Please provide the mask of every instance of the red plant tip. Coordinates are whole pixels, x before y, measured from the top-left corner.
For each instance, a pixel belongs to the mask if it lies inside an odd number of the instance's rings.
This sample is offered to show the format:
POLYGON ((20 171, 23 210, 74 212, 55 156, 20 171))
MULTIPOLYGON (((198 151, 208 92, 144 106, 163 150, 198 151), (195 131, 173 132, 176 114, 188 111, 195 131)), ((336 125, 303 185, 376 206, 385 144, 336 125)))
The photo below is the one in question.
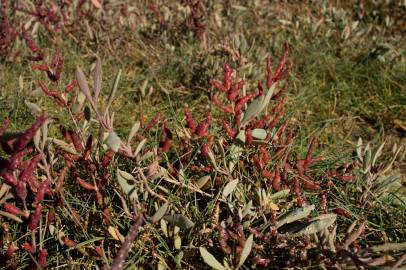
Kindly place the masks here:
POLYGON ((278 192, 280 189, 280 177, 279 168, 276 164, 275 172, 274 170, 274 175, 272 183, 273 190, 276 192, 278 192))
POLYGON ((209 131, 208 130, 210 125, 211 119, 211 113, 209 112, 206 120, 203 120, 196 128, 195 134, 200 137, 205 137, 209 135, 209 131))
POLYGON ((18 152, 24 149, 34 136, 38 129, 44 124, 47 119, 47 115, 43 113, 43 115, 38 118, 37 118, 36 122, 19 137, 13 145, 13 152, 18 152))
POLYGON ((27 196, 27 189, 26 182, 18 181, 16 185, 16 193, 17 197, 21 199, 24 203, 27 196))
POLYGON ((337 208, 333 209, 333 212, 336 214, 350 219, 351 217, 352 219, 352 214, 347 210, 343 208, 337 208))
POLYGON ((220 101, 218 94, 213 94, 211 99, 214 104, 215 105, 225 112, 231 114, 235 113, 234 112, 233 109, 229 106, 225 105, 224 103, 220 101))
POLYGON ((76 177, 76 180, 81 187, 87 190, 92 190, 92 191, 96 190, 95 186, 94 186, 91 184, 87 182, 79 177, 76 177))
POLYGON ((224 65, 223 71, 224 69, 223 85, 226 91, 229 91, 231 87, 232 83, 232 77, 233 71, 230 66, 226 63, 224 65))
POLYGON ((34 200, 34 204, 40 203, 44 198, 45 195, 49 188, 50 180, 45 180, 47 181, 42 182, 38 188, 38 190, 35 196, 34 200))
POLYGON ((233 101, 237 99, 243 86, 246 83, 242 80, 240 80, 240 81, 233 85, 230 90, 229 90, 227 94, 227 98, 229 101, 233 101))
POLYGON ((31 246, 33 245, 27 242, 26 242, 21 245, 22 249, 23 249, 27 252, 33 254, 35 251, 35 247, 31 246))
POLYGON ((74 80, 68 84, 65 88, 65 92, 68 93, 72 92, 74 89, 78 84, 76 79, 74 80))
POLYGON ((225 131, 231 140, 232 139, 236 136, 236 130, 235 132, 223 117, 222 122, 222 126, 225 131))
POLYGON ((109 165, 111 161, 115 154, 115 152, 113 150, 109 149, 105 154, 103 157, 102 163, 102 167, 105 168, 109 165))
POLYGON ((1 259, 5 261, 7 261, 12 257, 14 253, 17 249, 17 248, 12 245, 10 245, 7 249, 5 253, 0 256, 1 259))
POLYGON ((162 114, 160 113, 162 112, 159 112, 149 121, 144 130, 144 134, 148 132, 151 129, 158 123, 160 119, 162 114))
POLYGON ((1 176, 7 184, 11 186, 15 186, 17 185, 17 181, 16 179, 11 173, 7 172, 5 174, 4 172, 1 176))
POLYGON ((20 174, 19 177, 19 181, 24 182, 28 181, 28 179, 32 177, 35 170, 39 161, 44 157, 42 156, 44 155, 40 154, 31 159, 28 164, 20 174))
POLYGON ((46 262, 48 254, 47 249, 42 249, 39 251, 38 264, 41 268, 45 268, 46 264, 46 262))
POLYGON ((38 227, 39 222, 41 218, 41 214, 42 208, 43 208, 41 204, 38 204, 34 212, 31 216, 28 228, 33 231, 38 227))
POLYGON ((184 109, 184 113, 186 120, 186 127, 190 129, 193 133, 196 130, 197 126, 198 125, 194 119, 192 114, 190 110, 187 108, 184 109))
POLYGON ((309 146, 309 148, 307 152, 305 160, 303 165, 303 169, 306 171, 308 167, 312 162, 312 154, 314 150, 315 140, 316 142, 315 138, 312 138, 311 142, 309 146))
POLYGON ((3 207, 5 211, 14 215, 22 215, 22 211, 17 207, 13 204, 8 203, 4 203, 3 207))
POLYGON ((162 137, 160 144, 161 150, 162 152, 166 153, 169 151, 170 147, 171 146, 173 141, 173 137, 172 133, 169 128, 167 122, 165 122, 162 137))
POLYGON ((256 97, 257 97, 258 93, 251 93, 237 100, 234 110, 236 112, 240 112, 243 107, 247 102, 256 97))

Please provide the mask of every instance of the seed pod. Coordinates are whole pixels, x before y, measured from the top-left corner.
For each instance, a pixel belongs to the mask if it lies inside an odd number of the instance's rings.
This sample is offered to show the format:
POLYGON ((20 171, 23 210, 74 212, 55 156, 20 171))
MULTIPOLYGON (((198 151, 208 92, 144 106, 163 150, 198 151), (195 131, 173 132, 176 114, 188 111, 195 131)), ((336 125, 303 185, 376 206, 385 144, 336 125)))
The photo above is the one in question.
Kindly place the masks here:
POLYGON ((321 189, 320 185, 317 184, 312 181, 306 177, 301 177, 301 181, 304 189, 308 190, 309 191, 316 191, 321 190, 321 189))
POLYGON ((38 204, 34 212, 31 216, 30 221, 28 226, 33 232, 38 226, 39 222, 41 218, 41 214, 42 208, 43 208, 41 204, 38 204))
POLYGON ((5 211, 14 215, 21 215, 22 213, 22 211, 17 207, 13 204, 8 203, 4 203, 4 205, 3 206, 5 211))
POLYGON ((14 152, 18 152, 24 149, 34 136, 38 129, 43 125, 47 118, 47 114, 45 114, 37 118, 36 122, 19 137, 13 145, 13 150, 14 152))

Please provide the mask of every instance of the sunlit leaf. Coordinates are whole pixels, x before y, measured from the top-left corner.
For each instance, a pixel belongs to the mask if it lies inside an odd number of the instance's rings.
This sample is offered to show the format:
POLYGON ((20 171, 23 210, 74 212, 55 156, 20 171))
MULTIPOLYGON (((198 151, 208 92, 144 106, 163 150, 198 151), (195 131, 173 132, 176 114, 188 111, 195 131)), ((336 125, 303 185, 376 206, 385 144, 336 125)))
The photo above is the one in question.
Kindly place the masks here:
POLYGON ((310 206, 306 206, 295 209, 292 211, 284 214, 278 217, 277 222, 277 228, 279 228, 284 225, 299 220, 308 216, 311 212, 311 211, 315 209, 315 206, 313 205, 308 205, 310 206))
POLYGON ((110 132, 106 140, 107 145, 115 152, 117 152, 120 147, 121 143, 121 139, 118 136, 113 130, 112 132, 110 132))
POLYGON ((136 189, 135 178, 131 174, 126 172, 119 169, 117 169, 117 171, 116 176, 119 183, 124 192, 124 193, 128 195, 130 199, 137 199, 137 193, 135 189, 136 189))
POLYGON ((168 209, 169 205, 169 203, 167 202, 161 206, 152 217, 151 220, 153 223, 157 222, 163 218, 163 217, 166 213, 168 209))
POLYGON ((223 192, 222 194, 223 198, 227 198, 229 194, 230 195, 233 192, 238 184, 239 180, 238 179, 234 179, 236 180, 231 181, 224 187, 223 192))
POLYGON ((336 219, 336 215, 334 214, 324 214, 310 220, 306 226, 295 234, 300 235, 306 234, 304 235, 309 235, 322 231, 323 229, 328 227, 334 223, 336 219))
POLYGON ((206 264, 216 270, 227 270, 221 263, 217 261, 217 260, 212 254, 208 252, 206 248, 202 247, 199 248, 199 249, 201 256, 206 264))
POLYGON ((240 258, 238 265, 238 267, 241 267, 244 263, 248 257, 252 249, 253 243, 253 234, 251 234, 247 239, 244 244, 244 247, 241 253, 240 258))

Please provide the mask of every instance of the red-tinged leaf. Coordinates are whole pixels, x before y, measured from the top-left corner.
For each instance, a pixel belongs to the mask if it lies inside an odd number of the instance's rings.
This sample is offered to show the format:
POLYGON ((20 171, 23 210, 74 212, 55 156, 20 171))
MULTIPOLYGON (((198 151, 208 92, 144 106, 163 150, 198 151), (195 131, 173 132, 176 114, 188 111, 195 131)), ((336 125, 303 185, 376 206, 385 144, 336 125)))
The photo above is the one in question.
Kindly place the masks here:
POLYGON ((261 159, 263 164, 266 165, 268 164, 270 160, 270 156, 268 151, 265 146, 260 146, 261 159))
POLYGON ((35 64, 37 65, 32 65, 32 68, 33 70, 46 71, 46 72, 50 70, 49 66, 47 65, 35 64))
POLYGON ((35 249, 30 243, 26 242, 21 245, 22 249, 23 249, 27 252, 33 254, 35 251, 35 249))
POLYGON ((321 190, 321 189, 320 185, 319 185, 315 183, 309 179, 308 179, 305 177, 301 177, 301 179, 302 185, 305 190, 312 191, 316 191, 321 190))
POLYGON ((13 150, 14 152, 18 152, 24 149, 34 136, 38 129, 43 125, 47 118, 47 117, 46 113, 37 119, 35 123, 20 136, 13 145, 13 150))
POLYGON ((161 150, 162 152, 166 153, 169 151, 170 147, 171 146, 173 141, 173 137, 172 133, 169 128, 167 122, 165 122, 164 127, 164 128, 160 144, 161 150))
POLYGON ((29 163, 25 168, 20 174, 19 177, 19 181, 24 182, 25 182, 31 177, 32 177, 35 170, 39 161, 43 158, 42 154, 39 154, 31 159, 29 163))
POLYGON ((53 71, 48 71, 47 74, 49 79, 54 82, 59 80, 63 65, 63 59, 60 53, 60 49, 56 47, 56 51, 52 61, 52 67, 53 71))
POLYGON ((56 219, 56 215, 55 210, 51 209, 51 211, 50 209, 47 215, 47 220, 49 224, 53 224, 54 223, 56 219))
POLYGON ((224 63, 224 70, 223 85, 226 91, 229 91, 231 87, 232 83, 232 77, 233 71, 230 66, 226 63, 225 65, 224 63))
POLYGON ((272 186, 274 191, 278 192, 280 189, 280 177, 279 170, 278 166, 276 166, 273 179, 272 182, 272 186))
POLYGON ((12 245, 9 245, 5 253, 1 255, 0 256, 1 259, 5 262, 6 262, 10 259, 11 259, 15 251, 18 250, 17 248, 12 245))
POLYGON ((22 211, 17 207, 13 204, 8 203, 4 203, 3 207, 4 211, 12 214, 17 216, 18 215, 22 215, 22 211))
POLYGON ((15 177, 10 172, 6 172, 1 175, 1 176, 7 184, 11 186, 15 186, 17 185, 17 181, 15 177))
POLYGON ((113 150, 109 149, 105 154, 103 157, 102 163, 102 167, 105 168, 109 165, 111 161, 115 154, 115 152, 113 150))
POLYGON ((336 175, 337 179, 347 182, 350 182, 354 180, 356 178, 352 175, 337 175, 337 177, 336 175))
POLYGON ((196 129, 198 124, 197 124, 192 115, 191 111, 187 108, 185 108, 184 112, 186 119, 186 127, 190 129, 193 133, 196 129))
POLYGON ((235 112, 239 112, 245 105, 249 101, 258 96, 258 93, 251 93, 237 100, 234 110, 235 112))
POLYGON ((227 113, 232 114, 234 113, 234 110, 229 106, 228 106, 221 102, 218 96, 218 94, 216 94, 212 95, 212 99, 211 97, 213 103, 222 110, 227 113))
POLYGON ((38 264, 39 266, 43 268, 45 268, 48 254, 47 249, 42 249, 39 251, 38 264))
POLYGON ((16 193, 17 197, 21 199, 22 201, 26 201, 25 200, 27 196, 27 187, 25 182, 19 181, 18 181, 16 185, 16 193))
POLYGON ((234 84, 230 90, 227 94, 227 98, 229 101, 233 101, 237 99, 243 86, 246 83, 242 80, 234 84))
POLYGON ((216 227, 219 232, 219 240, 220 246, 222 250, 225 254, 231 254, 232 250, 228 243, 230 237, 226 229, 220 224, 219 223, 216 227))
POLYGON ((272 86, 273 73, 272 68, 272 60, 270 56, 267 56, 266 59, 266 69, 267 73, 266 80, 266 85, 268 89, 272 86))
POLYGON ((28 226, 30 230, 34 231, 37 228, 41 218, 41 214, 42 208, 43 208, 41 204, 38 204, 33 214, 31 214, 30 221, 28 226))
POLYGON ((28 154, 32 152, 33 149, 31 148, 26 148, 19 152, 12 154, 9 161, 9 169, 11 170, 15 170, 20 164, 23 158, 28 155, 28 154))
POLYGON ((223 117, 222 122, 222 124, 223 128, 226 132, 230 139, 234 139, 234 138, 236 135, 236 130, 235 132, 223 117))
POLYGON ((87 190, 92 190, 92 191, 96 190, 95 186, 94 186, 91 184, 87 182, 79 177, 76 177, 76 180, 80 186, 87 190))
POLYGON ((65 88, 65 92, 68 93, 72 92, 74 89, 78 84, 76 79, 74 80, 68 84, 65 88))
POLYGON ((261 171, 263 166, 262 164, 263 164, 257 156, 253 156, 253 162, 255 167, 256 167, 258 171, 261 171))
POLYGON ((34 204, 40 203, 43 200, 46 193, 49 188, 50 180, 46 180, 39 185, 38 190, 35 196, 34 200, 34 204))
POLYGON ((62 237, 62 240, 65 245, 69 247, 73 247, 77 244, 76 243, 74 240, 70 239, 67 237, 62 237))
POLYGON ((261 173, 263 177, 267 179, 268 180, 272 180, 273 178, 273 174, 267 170, 265 168, 261 173))
POLYGON ((74 131, 73 130, 69 130, 68 132, 70 136, 70 137, 72 140, 72 142, 76 150, 76 151, 80 152, 84 151, 82 150, 84 149, 81 141, 78 134, 74 131))
POLYGON ((283 79, 285 74, 284 74, 286 70, 286 63, 288 59, 289 51, 289 46, 287 42, 285 42, 284 47, 284 53, 280 60, 278 65, 275 71, 275 73, 273 77, 273 82, 275 82, 283 79))
POLYGON ((196 128, 195 134, 200 137, 205 137, 209 135, 209 130, 208 130, 210 125, 211 119, 211 113, 209 112, 206 120, 204 120, 200 123, 199 124, 196 128))
POLYGON ((333 209, 333 212, 338 215, 345 217, 349 219, 352 218, 352 214, 347 210, 343 208, 337 208, 333 209))
POLYGON ((222 92, 226 92, 226 90, 222 84, 220 84, 222 83, 216 80, 211 80, 211 82, 210 82, 213 88, 215 88, 221 91, 222 92))
POLYGON ((144 134, 150 131, 150 129, 152 129, 159 121, 161 117, 161 112, 159 112, 149 121, 144 130, 144 134))
POLYGON ((307 152, 305 160, 303 165, 304 171, 306 171, 308 167, 312 162, 312 154, 314 150, 315 140, 315 138, 312 138, 311 142, 309 146, 308 152, 307 152))

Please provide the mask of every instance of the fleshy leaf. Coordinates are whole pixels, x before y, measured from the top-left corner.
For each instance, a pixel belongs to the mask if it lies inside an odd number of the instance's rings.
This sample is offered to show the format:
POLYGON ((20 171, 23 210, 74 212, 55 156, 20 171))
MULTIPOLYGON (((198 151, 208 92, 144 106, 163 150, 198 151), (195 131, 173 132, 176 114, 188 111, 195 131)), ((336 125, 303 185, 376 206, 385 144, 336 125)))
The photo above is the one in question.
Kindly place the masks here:
POLYGON ((113 130, 112 132, 110 132, 106 140, 107 145, 115 152, 117 152, 120 147, 121 143, 121 139, 118 136, 113 130))

